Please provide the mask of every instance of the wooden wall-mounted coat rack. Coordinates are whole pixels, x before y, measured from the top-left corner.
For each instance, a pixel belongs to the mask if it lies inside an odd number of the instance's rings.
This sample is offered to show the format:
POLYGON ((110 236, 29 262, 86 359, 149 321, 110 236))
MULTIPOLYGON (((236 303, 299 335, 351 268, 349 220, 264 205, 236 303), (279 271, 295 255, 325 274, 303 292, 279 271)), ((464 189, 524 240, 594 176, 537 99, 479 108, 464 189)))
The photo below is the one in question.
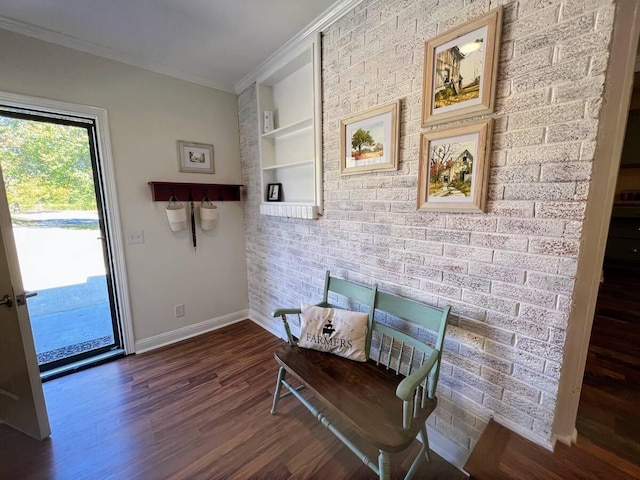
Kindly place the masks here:
POLYGON ((201 201, 206 195, 212 202, 223 201, 241 201, 241 189, 244 185, 230 184, 183 183, 179 182, 160 182, 152 181, 147 183, 151 189, 153 201, 168 201, 173 194, 181 201, 187 201, 190 197, 195 201, 201 201))

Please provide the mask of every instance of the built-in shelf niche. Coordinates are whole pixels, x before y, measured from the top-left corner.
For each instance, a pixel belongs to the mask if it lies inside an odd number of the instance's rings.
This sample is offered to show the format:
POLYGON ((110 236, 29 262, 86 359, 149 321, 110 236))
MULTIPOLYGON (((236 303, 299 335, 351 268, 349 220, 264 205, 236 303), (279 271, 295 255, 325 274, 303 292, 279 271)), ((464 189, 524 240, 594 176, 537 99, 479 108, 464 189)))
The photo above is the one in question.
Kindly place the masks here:
POLYGON ((266 215, 300 218, 316 218, 321 213, 322 201, 320 78, 320 35, 317 35, 283 59, 274 64, 265 74, 257 79, 257 97, 259 117, 259 141, 262 187, 262 203, 259 213, 266 215), (280 183, 282 187, 282 202, 267 202, 267 191, 269 183, 280 183), (273 129, 265 132, 264 111, 273 111, 273 129))

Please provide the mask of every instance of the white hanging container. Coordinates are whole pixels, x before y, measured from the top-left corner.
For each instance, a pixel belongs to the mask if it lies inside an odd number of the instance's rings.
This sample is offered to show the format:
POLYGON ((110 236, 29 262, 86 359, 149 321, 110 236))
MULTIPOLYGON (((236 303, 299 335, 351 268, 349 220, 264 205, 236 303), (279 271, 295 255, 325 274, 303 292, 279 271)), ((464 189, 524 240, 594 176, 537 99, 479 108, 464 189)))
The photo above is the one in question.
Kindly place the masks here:
POLYGON ((207 200, 203 200, 200 206, 200 225, 202 229, 206 231, 213 230, 216 225, 218 217, 218 208, 209 201, 207 200))
POLYGON ((171 230, 175 232, 182 231, 187 229, 187 214, 185 206, 174 197, 176 196, 172 196, 170 200, 168 205, 165 210, 170 227, 171 230))

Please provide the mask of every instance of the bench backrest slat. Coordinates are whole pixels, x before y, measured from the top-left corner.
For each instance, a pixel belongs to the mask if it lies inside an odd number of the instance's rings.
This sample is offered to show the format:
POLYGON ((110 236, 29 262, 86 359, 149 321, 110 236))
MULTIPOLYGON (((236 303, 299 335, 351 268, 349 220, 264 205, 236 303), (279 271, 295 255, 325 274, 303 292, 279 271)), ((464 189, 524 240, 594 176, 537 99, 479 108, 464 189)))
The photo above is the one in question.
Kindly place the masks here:
POLYGON ((415 349, 414 347, 411 351, 410 360, 409 358, 408 367, 408 371, 407 375, 409 375, 412 373, 413 369, 413 365, 415 354, 415 349))
POLYGON ((440 330, 443 312, 439 309, 422 304, 409 299, 382 292, 379 292, 376 298, 376 308, 385 312, 392 314, 436 332, 440 330))
POLYGON ((329 291, 343 296, 353 300, 363 305, 367 306, 371 305, 372 299, 372 294, 375 289, 354 283, 344 280, 329 276, 329 272, 327 272, 327 277, 325 281, 325 286, 323 298, 323 302, 329 303, 329 291))

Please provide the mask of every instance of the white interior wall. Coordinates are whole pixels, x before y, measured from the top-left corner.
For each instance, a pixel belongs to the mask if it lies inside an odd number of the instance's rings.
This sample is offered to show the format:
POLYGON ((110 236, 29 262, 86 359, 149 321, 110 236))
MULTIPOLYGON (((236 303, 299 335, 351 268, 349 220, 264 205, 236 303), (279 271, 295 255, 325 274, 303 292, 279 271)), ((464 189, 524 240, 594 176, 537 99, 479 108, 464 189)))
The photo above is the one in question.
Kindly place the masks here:
POLYGON ((147 181, 165 181, 240 184, 241 180, 239 153, 237 99, 235 95, 196 85, 116 62, 5 31, 0 30, 0 90, 4 91, 105 108, 108 112, 122 231, 144 230, 145 244, 125 246, 125 250, 135 338, 138 349, 150 347, 196 333, 215 325, 245 317, 248 302, 242 204, 238 202, 218 202, 219 219, 217 228, 211 232, 198 231, 198 248, 194 252, 188 232, 171 233, 164 212, 165 202, 153 203, 147 181), (176 140, 183 140, 214 144, 215 174, 178 173, 176 140), (174 319, 175 304, 186 304, 186 316, 174 319))

